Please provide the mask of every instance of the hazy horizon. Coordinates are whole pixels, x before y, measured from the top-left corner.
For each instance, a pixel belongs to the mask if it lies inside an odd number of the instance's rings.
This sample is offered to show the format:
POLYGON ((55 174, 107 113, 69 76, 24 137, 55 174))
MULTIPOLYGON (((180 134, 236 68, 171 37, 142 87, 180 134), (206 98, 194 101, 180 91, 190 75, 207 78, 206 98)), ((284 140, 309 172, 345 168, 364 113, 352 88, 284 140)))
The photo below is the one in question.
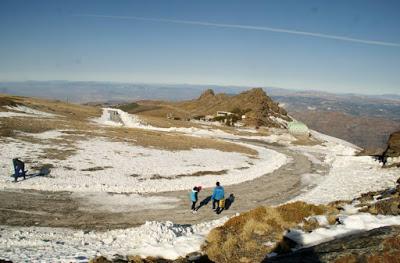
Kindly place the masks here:
MULTIPOLYGON (((177 89, 182 89, 189 88, 200 90, 213 89, 220 90, 218 89, 237 90, 238 93, 253 88, 262 88, 266 90, 287 91, 292 93, 311 92, 317 92, 321 94, 329 94, 343 96, 349 95, 378 97, 395 96, 394 100, 400 99, 400 91, 396 93, 366 93, 342 92, 326 91, 322 89, 314 89, 292 88, 285 88, 270 86, 255 86, 233 85, 223 85, 206 83, 202 84, 186 83, 167 83, 145 82, 129 82, 107 81, 98 81, 94 80, 90 81, 53 79, 54 80, 34 80, 12 81, 4 81, 0 80, 0 94, 2 89, 8 88, 2 85, 10 83, 13 84, 27 84, 31 83, 38 84, 49 84, 53 83, 64 84, 83 84, 83 83, 87 84, 112 85, 108 88, 112 89, 112 86, 127 85, 125 88, 132 88, 138 85, 142 85, 150 87, 162 88, 165 87, 177 89)), ((9 89, 18 89, 22 86, 16 87, 9 86, 9 89)), ((55 88, 60 88, 60 86, 56 86, 55 88)), ((30 86, 26 86, 23 88, 27 88, 30 86)))
POLYGON ((212 1, 190 2, 178 0, 164 1, 96 1, 95 5, 89 1, 52 1, 48 0, 28 1, 2 1, 0 12, 0 33, 2 37, 0 44, 0 80, 4 82, 35 80, 40 81, 59 79, 70 81, 98 81, 130 83, 156 83, 260 87, 275 87, 287 89, 315 90, 332 93, 379 94, 399 94, 400 42, 400 2, 393 0, 384 1, 363 0, 324 2, 316 0, 300 1, 212 1))

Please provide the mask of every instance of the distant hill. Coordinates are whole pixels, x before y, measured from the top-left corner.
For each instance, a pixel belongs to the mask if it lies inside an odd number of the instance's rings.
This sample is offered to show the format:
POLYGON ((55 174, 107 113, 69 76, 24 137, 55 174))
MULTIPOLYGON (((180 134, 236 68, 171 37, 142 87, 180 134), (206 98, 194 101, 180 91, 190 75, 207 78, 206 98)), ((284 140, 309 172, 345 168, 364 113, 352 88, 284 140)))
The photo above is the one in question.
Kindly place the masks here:
POLYGON ((193 114, 201 115, 214 114, 218 111, 224 111, 233 112, 242 115, 246 115, 246 119, 243 121, 248 125, 257 126, 282 127, 282 123, 276 118, 279 118, 287 121, 291 119, 287 116, 287 112, 282 108, 268 96, 262 88, 255 88, 233 96, 221 93, 222 94, 215 94, 213 90, 209 89, 204 92, 199 98, 175 104, 182 109, 193 114))
POLYGON ((393 132, 400 129, 400 123, 394 121, 376 117, 358 116, 350 115, 342 112, 311 110, 305 110, 303 111, 299 111, 291 112, 291 116, 304 122, 311 128, 326 134, 346 140, 364 148, 381 151, 385 148, 389 135, 393 132))

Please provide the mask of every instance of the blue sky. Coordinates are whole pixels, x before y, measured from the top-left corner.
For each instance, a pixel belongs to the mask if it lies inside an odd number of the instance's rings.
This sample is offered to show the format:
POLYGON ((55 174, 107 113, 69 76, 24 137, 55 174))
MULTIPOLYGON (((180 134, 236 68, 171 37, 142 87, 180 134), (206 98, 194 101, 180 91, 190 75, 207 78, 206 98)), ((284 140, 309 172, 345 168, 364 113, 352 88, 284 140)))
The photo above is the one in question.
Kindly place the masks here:
POLYGON ((161 83, 181 83, 280 87, 295 89, 312 89, 333 92, 349 92, 369 94, 400 93, 400 1, 394 0, 373 1, 361 0, 314 1, 310 0, 240 1, 83 1, 9 1, 1 0, 0 5, 0 81, 47 80, 78 80, 161 83), (315 36, 308 33, 324 34, 315 36))

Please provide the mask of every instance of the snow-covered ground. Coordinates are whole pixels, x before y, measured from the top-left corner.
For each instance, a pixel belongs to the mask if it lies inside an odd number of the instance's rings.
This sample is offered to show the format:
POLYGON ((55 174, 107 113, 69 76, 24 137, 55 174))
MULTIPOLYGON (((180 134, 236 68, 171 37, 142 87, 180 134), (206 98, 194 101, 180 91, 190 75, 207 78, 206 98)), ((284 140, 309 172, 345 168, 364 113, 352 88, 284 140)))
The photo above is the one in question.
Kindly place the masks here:
POLYGON ((199 251, 205 237, 211 229, 223 224, 229 218, 223 217, 219 219, 194 225, 178 225, 171 222, 148 222, 140 227, 117 230, 112 230, 104 232, 88 232, 63 228, 29 227, 14 227, 4 226, 0 227, 0 258, 10 260, 14 262, 86 262, 97 255, 102 255, 111 258, 118 254, 123 256, 127 255, 154 256, 158 256, 170 259, 174 259, 192 252, 199 251))
MULTIPOLYGON (((328 136, 319 133, 313 132, 313 136, 324 142, 322 145, 310 146, 290 146, 290 148, 304 154, 312 161, 318 163, 321 161, 314 156, 324 156, 323 162, 330 167, 329 173, 322 177, 315 175, 316 187, 294 199, 317 204, 328 203, 337 200, 351 200, 366 192, 379 190, 394 186, 396 181, 399 177, 399 172, 397 168, 389 169, 382 169, 379 163, 369 156, 357 156, 354 154, 360 149, 356 146, 342 140, 328 136)), ((304 180, 310 181, 310 176, 306 174, 304 180)))
MULTIPOLYGON (((78 152, 65 160, 44 159, 44 157, 49 146, 11 139, 2 146, 3 151, 0 152, 0 158, 4 163, 0 170, 1 175, 0 180, 2 188, 14 188, 59 191, 65 191, 133 193, 143 193, 191 189, 195 185, 200 185, 204 187, 213 187, 217 179, 224 185, 235 184, 250 180, 271 172, 287 162, 286 156, 263 147, 245 145, 259 152, 256 157, 234 152, 224 152, 212 149, 195 149, 183 151, 169 151, 132 145, 121 142, 113 142, 99 138, 77 142, 78 152), (51 177, 37 177, 33 180, 21 181, 16 185, 9 176, 12 172, 11 160, 17 156, 23 160, 27 158, 53 164, 55 167, 51 169, 51 177), (200 176, 195 174, 200 172, 205 174, 200 176), (221 173, 220 175, 212 174, 214 172, 221 173)), ((45 132, 53 138, 57 132, 45 132)), ((63 146, 51 147, 63 149, 63 146)), ((43 134, 35 136, 43 137, 43 134)))
POLYGON ((301 230, 291 230, 286 236, 295 241, 302 247, 307 247, 319 244, 325 242, 330 241, 336 238, 341 237, 359 232, 364 232, 376 228, 393 225, 400 225, 400 216, 392 216, 376 215, 372 215, 368 213, 360 213, 352 215, 343 215, 339 217, 340 224, 318 228, 310 232, 305 232, 301 230))
POLYGON ((33 109, 29 107, 21 105, 16 105, 18 106, 5 106, 3 107, 7 109, 12 111, 10 112, 0 112, 0 117, 42 117, 47 118, 56 117, 57 115, 33 109))
POLYGON ((326 216, 314 216, 314 219, 316 219, 321 227, 318 228, 310 232, 305 232, 298 229, 292 229, 284 235, 298 243, 298 248, 309 247, 326 242, 342 237, 356 233, 367 231, 381 227, 395 225, 400 225, 400 216, 371 215, 373 214, 359 212, 360 208, 355 206, 359 201, 355 201, 351 204, 345 205, 343 210, 338 217, 339 224, 329 225, 326 216))
POLYGON ((63 131, 57 130, 51 130, 40 133, 33 133, 19 132, 16 134, 21 135, 31 137, 43 140, 56 139, 57 139, 64 135, 63 131))
POLYGON ((71 196, 77 199, 81 200, 79 210, 90 211, 98 212, 96 211, 107 212, 119 213, 128 212, 134 212, 149 209, 149 207, 155 210, 168 209, 172 209, 177 206, 180 199, 173 197, 164 197, 155 195, 149 196, 145 196, 137 194, 120 194, 101 192, 89 192, 85 193, 81 192, 74 192, 71 196))

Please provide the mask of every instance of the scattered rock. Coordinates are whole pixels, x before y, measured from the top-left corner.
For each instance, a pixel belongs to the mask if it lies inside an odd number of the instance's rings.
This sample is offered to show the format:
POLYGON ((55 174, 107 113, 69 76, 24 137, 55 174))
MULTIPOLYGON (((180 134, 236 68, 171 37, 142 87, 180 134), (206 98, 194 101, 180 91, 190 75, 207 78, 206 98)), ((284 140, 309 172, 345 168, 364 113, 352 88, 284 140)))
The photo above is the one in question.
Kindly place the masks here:
POLYGON ((265 258, 263 262, 279 262, 283 263, 300 262, 308 262, 312 263, 321 262, 349 263, 352 262, 380 262, 384 263, 395 262, 400 262, 400 226, 392 226, 388 227, 384 227, 365 232, 352 235, 341 238, 311 247, 302 249, 292 253, 269 258, 265 258))
POLYGON ((392 167, 400 167, 400 131, 399 131, 392 133, 389 138, 386 150, 383 153, 381 158, 385 166, 392 167))

